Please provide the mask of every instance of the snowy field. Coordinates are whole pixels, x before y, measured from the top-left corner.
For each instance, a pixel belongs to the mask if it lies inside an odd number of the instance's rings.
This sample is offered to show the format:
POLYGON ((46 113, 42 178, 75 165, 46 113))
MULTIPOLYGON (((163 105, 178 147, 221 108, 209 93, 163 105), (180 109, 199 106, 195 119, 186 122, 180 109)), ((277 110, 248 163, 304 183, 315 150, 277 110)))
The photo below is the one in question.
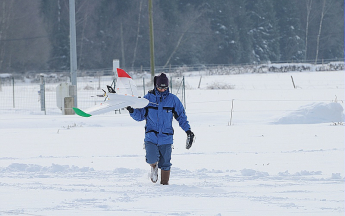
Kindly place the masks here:
POLYGON ((149 167, 146 163, 143 147, 144 131, 144 122, 136 122, 124 111, 120 114, 111 113, 87 118, 76 116, 64 116, 56 112, 48 115, 22 110, 0 109, 0 215, 33 215, 37 216, 88 215, 226 215, 282 216, 286 215, 335 216, 344 216, 345 162, 344 147, 345 143, 344 116, 344 71, 329 72, 278 73, 211 76, 200 77, 195 75, 186 77, 186 111, 193 131, 196 135, 196 141, 190 150, 185 149, 186 135, 174 120, 175 133, 170 186, 155 185, 148 178, 149 167), (292 85, 291 75, 295 81, 296 89, 292 85))

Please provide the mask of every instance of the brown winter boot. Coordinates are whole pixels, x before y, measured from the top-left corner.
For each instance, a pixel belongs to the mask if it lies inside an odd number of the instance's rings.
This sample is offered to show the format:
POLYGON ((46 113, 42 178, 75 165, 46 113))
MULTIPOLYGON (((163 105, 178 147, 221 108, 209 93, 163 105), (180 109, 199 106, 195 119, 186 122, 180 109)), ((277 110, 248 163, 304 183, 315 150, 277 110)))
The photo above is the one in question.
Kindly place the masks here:
POLYGON ((161 180, 160 184, 167 185, 169 184, 170 170, 161 170, 161 180))

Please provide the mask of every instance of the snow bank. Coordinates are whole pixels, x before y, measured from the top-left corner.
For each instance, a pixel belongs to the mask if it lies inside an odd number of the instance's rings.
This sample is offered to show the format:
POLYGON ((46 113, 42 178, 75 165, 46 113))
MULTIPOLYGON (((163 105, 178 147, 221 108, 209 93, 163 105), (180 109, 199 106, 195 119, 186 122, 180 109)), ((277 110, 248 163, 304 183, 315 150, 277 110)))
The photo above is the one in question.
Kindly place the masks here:
POLYGON ((279 124, 315 124, 319 123, 340 122, 344 122, 344 110, 341 104, 335 102, 329 103, 325 103, 321 102, 319 103, 314 103, 301 107, 297 110, 290 113, 280 118, 274 123, 279 124))
POLYGON ((89 167, 85 167, 79 168, 78 166, 74 166, 64 165, 53 164, 49 167, 46 167, 34 164, 33 164, 32 164, 12 163, 12 164, 5 168, 0 168, 0 173, 11 172, 31 172, 50 173, 60 173, 79 172, 85 172, 94 171, 94 169, 89 167))
POLYGON ((8 73, 2 73, 1 75, 0 73, 0 78, 10 78, 12 75, 8 73))

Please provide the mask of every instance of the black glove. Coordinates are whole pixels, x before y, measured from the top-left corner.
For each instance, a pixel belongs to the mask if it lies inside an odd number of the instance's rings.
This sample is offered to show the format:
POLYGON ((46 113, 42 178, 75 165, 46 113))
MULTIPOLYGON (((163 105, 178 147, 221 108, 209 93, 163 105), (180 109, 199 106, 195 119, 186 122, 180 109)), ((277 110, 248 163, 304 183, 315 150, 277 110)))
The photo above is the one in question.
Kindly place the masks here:
POLYGON ((133 113, 134 111, 134 110, 131 106, 127 106, 126 109, 130 112, 128 113, 133 113))
POLYGON ((186 149, 190 149, 192 145, 195 140, 195 136, 193 132, 191 130, 187 130, 189 131, 186 131, 187 135, 186 145, 186 149))

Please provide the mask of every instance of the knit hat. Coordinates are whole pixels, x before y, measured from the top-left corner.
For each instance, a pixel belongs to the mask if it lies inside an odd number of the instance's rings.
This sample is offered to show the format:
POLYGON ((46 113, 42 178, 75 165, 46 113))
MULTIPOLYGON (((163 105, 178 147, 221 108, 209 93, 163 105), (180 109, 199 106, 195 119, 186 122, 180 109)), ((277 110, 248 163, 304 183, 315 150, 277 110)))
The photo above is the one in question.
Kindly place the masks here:
POLYGON ((155 81, 156 87, 163 88, 167 88, 169 85, 169 81, 167 77, 164 73, 159 74, 161 75, 155 77, 155 81))

